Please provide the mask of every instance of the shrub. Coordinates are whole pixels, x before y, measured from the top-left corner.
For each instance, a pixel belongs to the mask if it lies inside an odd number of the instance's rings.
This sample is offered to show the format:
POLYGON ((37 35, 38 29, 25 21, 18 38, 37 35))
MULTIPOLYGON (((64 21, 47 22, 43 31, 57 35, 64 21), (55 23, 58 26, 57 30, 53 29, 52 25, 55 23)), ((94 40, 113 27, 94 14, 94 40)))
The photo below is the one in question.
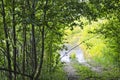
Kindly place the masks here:
POLYGON ((71 60, 76 59, 76 54, 75 53, 71 53, 70 55, 70 59, 73 59, 71 60))

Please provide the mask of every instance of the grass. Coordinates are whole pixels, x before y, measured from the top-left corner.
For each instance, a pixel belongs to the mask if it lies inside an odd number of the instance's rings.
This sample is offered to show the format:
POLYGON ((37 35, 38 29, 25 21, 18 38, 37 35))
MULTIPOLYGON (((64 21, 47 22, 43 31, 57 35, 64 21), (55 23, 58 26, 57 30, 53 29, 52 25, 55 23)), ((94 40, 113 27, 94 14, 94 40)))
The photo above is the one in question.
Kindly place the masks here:
POLYGON ((80 75, 80 80, 120 80, 120 72, 118 68, 112 68, 114 67, 109 68, 111 67, 107 68, 105 67, 101 72, 97 72, 93 71, 88 67, 81 64, 79 64, 77 63, 73 65, 77 70, 78 75, 80 75))
POLYGON ((80 80, 86 80, 87 79, 92 80, 98 78, 99 79, 98 73, 94 72, 89 68, 83 65, 77 64, 73 66, 77 69, 78 76, 79 74, 80 76, 80 80))

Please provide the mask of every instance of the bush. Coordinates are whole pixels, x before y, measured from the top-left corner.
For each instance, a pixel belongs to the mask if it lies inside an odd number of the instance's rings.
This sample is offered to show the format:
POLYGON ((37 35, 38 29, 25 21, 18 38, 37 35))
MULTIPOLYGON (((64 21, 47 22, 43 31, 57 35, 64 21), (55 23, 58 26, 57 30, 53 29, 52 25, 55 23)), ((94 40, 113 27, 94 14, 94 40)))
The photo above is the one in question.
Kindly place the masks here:
POLYGON ((70 59, 73 59, 71 60, 76 59, 76 54, 75 53, 71 53, 70 55, 70 59))

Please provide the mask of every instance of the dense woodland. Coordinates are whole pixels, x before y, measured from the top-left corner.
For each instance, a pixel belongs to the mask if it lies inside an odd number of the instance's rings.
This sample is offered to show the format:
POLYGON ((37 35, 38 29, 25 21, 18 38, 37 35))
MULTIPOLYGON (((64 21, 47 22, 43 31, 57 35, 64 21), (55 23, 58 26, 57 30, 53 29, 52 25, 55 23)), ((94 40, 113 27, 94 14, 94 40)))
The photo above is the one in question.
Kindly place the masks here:
POLYGON ((76 37, 81 37, 81 42, 82 40, 84 41, 86 37, 87 36, 87 38, 91 37, 95 35, 99 35, 94 39, 90 41, 86 41, 82 45, 83 50, 86 51, 84 55, 87 55, 87 52, 92 54, 93 53, 97 51, 97 52, 99 52, 94 55, 103 54, 106 63, 109 62, 117 67, 120 67, 120 0, 0 0, 0 79, 3 80, 66 80, 64 76, 66 75, 62 69, 63 64, 61 64, 59 51, 64 48, 66 48, 62 45, 65 43, 64 36, 68 34, 66 34, 66 30, 73 30, 76 26, 80 27, 80 30, 83 30, 82 36, 78 36, 76 37), (92 27, 89 30, 85 29, 88 27, 92 27), (95 21, 100 23, 98 24, 94 23, 95 21), (95 40, 97 44, 95 45, 94 44, 95 40), (98 22, 101 20, 103 22, 98 22), (90 26, 85 26, 89 24, 90 26), (83 35, 85 33, 88 35, 83 35), (99 42, 97 43, 97 41, 101 41, 99 42), (87 30, 86 32, 84 31, 87 30))

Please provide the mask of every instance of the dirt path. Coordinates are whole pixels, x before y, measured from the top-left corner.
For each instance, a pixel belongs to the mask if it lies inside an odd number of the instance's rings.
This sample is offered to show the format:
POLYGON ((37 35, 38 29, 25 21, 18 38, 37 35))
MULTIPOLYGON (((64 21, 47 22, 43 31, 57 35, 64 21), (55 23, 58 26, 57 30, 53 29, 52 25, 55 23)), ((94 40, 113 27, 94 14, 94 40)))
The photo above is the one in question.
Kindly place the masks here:
POLYGON ((64 67, 64 71, 68 74, 67 75, 68 80, 79 80, 79 76, 77 74, 76 70, 75 70, 70 62, 67 62, 64 67))

